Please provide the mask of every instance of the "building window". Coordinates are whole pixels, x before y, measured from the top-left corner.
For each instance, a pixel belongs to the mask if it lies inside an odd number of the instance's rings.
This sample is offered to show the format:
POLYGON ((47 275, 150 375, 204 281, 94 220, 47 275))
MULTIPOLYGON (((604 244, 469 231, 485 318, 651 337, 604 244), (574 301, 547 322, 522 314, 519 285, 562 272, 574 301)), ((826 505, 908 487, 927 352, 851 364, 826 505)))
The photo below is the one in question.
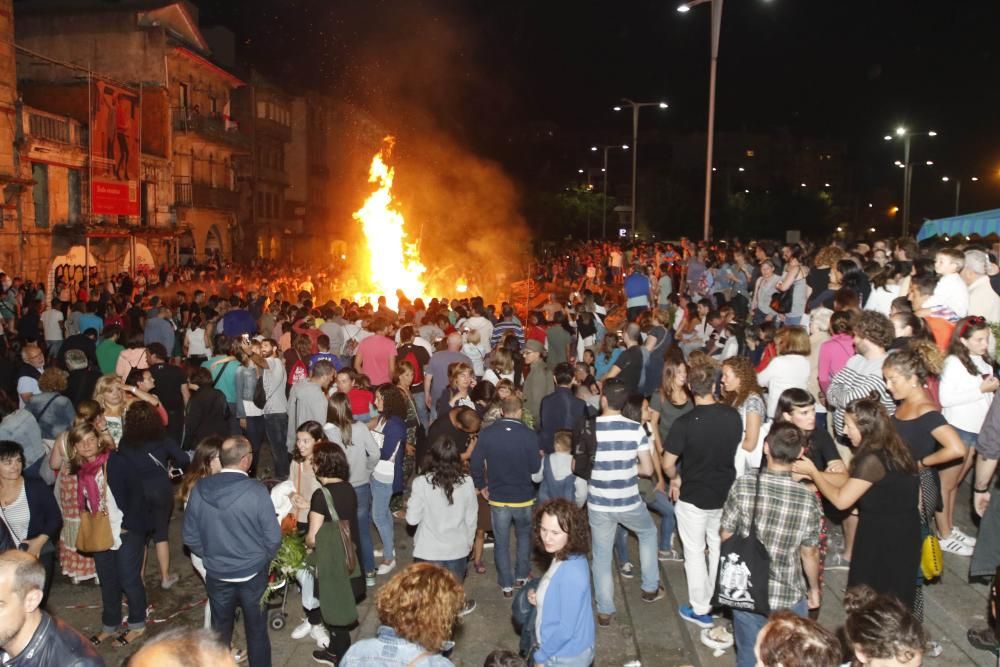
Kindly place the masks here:
POLYGON ((261 119, 266 118, 266 103, 263 101, 257 101, 257 117, 261 119))
POLYGON ((258 191, 256 204, 257 214, 258 217, 265 217, 264 206, 264 193, 258 191))
POLYGON ((49 227, 48 173, 47 165, 34 163, 32 166, 32 172, 34 183, 32 194, 35 213, 35 221, 36 227, 45 228, 49 227))
POLYGON ((189 88, 188 84, 181 82, 179 85, 179 107, 182 109, 187 110, 189 106, 189 88))
POLYGON ((212 96, 209 99, 209 103, 210 111, 213 115, 218 113, 218 101, 216 97, 212 96))

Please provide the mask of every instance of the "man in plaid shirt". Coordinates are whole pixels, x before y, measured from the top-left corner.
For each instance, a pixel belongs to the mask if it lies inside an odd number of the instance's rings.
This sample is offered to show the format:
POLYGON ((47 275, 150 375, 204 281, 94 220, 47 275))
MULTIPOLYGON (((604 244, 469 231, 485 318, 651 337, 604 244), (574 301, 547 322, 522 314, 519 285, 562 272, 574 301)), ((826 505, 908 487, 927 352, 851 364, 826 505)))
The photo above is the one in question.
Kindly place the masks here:
MULTIPOLYGON (((771 612, 788 609, 804 617, 810 608, 818 608, 820 604, 819 565, 819 536, 821 507, 816 495, 792 477, 791 464, 802 455, 806 440, 805 434, 791 423, 779 423, 772 428, 765 442, 766 468, 760 472, 759 491, 756 495, 756 534, 770 556, 768 597, 771 612)), ((724 542, 738 532, 745 537, 749 532, 757 483, 757 475, 747 474, 738 479, 731 489, 724 506, 721 522, 721 537, 724 542)), ((750 667, 756 664, 753 648, 758 634, 767 621, 766 616, 749 611, 733 609, 733 624, 737 654, 737 667, 750 667)))

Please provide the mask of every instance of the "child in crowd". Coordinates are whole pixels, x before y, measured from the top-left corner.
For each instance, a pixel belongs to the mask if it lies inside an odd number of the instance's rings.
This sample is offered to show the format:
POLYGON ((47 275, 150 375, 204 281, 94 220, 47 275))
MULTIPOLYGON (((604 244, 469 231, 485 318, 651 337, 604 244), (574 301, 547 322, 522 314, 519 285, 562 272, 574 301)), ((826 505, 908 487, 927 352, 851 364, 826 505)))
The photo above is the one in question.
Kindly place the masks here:
POLYGON ((968 315, 969 303, 968 287, 959 274, 964 267, 964 254, 956 248, 945 248, 938 251, 935 256, 934 269, 939 279, 930 298, 924 302, 924 308, 929 309, 940 307, 946 307, 954 313, 954 319, 949 319, 953 323, 968 315))
POLYGON ((587 482, 573 474, 572 439, 572 432, 568 430, 559 430, 554 437, 554 452, 544 458, 538 471, 532 475, 532 481, 540 484, 537 501, 541 503, 552 498, 561 497, 576 503, 578 507, 582 507, 587 497, 587 482))
POLYGON ((352 413, 355 421, 368 423, 375 415, 374 403, 374 394, 368 387, 367 377, 359 374, 352 368, 347 367, 337 372, 335 383, 336 390, 347 395, 349 400, 352 413))

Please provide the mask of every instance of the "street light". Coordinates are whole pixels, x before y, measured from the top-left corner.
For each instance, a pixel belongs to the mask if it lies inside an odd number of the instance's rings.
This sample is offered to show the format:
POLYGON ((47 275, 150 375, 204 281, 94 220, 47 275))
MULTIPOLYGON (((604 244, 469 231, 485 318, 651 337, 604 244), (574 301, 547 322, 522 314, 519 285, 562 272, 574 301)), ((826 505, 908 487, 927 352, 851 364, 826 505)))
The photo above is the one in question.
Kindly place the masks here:
MULTIPOLYGON (((912 165, 910 158, 911 139, 915 136, 921 136, 936 137, 938 133, 932 129, 926 132, 912 132, 901 125, 895 129, 896 138, 902 138, 904 142, 904 158, 901 165, 904 170, 903 207, 902 236, 907 236, 909 229, 910 205, 912 178, 912 165)), ((890 135, 885 135, 884 140, 889 141, 894 138, 890 135)), ((932 165, 933 161, 929 161, 925 164, 932 165)))
MULTIPOLYGON (((955 194, 954 215, 958 216, 960 212, 960 203, 961 189, 963 178, 959 177, 952 179, 948 176, 942 176, 941 180, 946 183, 952 180, 955 180, 955 194)), ((967 179, 972 182, 978 182, 979 178, 974 176, 967 179)))
POLYGON ((607 186, 608 150, 613 149, 629 150, 629 146, 625 143, 620 145, 614 145, 592 146, 591 151, 597 151, 603 148, 603 166, 602 170, 603 174, 602 207, 602 240, 606 239, 607 195, 607 186))
POLYGON ((643 107, 655 106, 663 110, 668 108, 668 104, 662 101, 650 102, 636 102, 627 98, 623 98, 624 105, 617 105, 612 109, 615 111, 621 111, 625 105, 632 108, 633 112, 632 172, 631 203, 631 232, 633 239, 636 233, 637 205, 636 193, 637 173, 638 135, 639 109, 643 107))

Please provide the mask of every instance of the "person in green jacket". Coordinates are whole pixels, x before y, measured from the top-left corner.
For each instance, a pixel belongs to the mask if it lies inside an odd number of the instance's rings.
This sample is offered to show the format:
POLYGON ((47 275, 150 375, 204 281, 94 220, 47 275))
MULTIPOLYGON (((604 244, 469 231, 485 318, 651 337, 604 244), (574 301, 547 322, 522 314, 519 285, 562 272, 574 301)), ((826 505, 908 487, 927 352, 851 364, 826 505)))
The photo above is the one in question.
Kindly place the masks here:
POLYGON ((122 332, 118 326, 113 325, 104 329, 102 336, 102 340, 96 348, 96 356, 98 361, 98 365, 102 374, 114 374, 119 356, 124 347, 118 342, 122 332))

